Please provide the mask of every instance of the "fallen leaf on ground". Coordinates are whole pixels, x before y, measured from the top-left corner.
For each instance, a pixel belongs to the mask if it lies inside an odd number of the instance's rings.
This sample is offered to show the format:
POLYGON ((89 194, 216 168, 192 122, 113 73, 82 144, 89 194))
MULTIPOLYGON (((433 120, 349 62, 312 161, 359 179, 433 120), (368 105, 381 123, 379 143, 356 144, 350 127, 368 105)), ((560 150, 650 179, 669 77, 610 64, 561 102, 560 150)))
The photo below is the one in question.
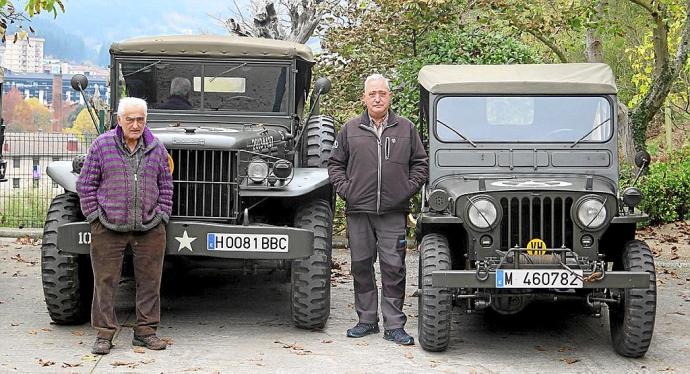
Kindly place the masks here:
POLYGON ((113 362, 112 361, 110 365, 114 367, 122 366, 126 366, 133 365, 136 363, 134 362, 116 361, 113 362))
POLYGON ((404 356, 408 359, 411 360, 415 359, 414 358, 414 355, 410 352, 405 352, 404 356))
POLYGON ((332 343, 334 341, 330 340, 322 340, 321 343, 328 344, 328 343, 332 343))
POLYGON ((558 349, 558 352, 564 352, 572 350, 572 348, 567 346, 563 346, 558 349))
POLYGON ((81 366, 81 363, 71 363, 63 362, 62 367, 63 368, 70 368, 77 367, 81 366))
POLYGON ((535 346, 535 349, 539 351, 546 351, 546 348, 545 348, 541 346, 535 346))
POLYGON ((683 315, 684 317, 685 313, 680 311, 679 311, 675 311, 667 314, 672 314, 683 315))
POLYGON ((51 366, 55 364, 55 362, 47 360, 39 359, 38 362, 38 364, 44 367, 51 366))
POLYGON ((168 344, 166 345, 173 345, 174 343, 174 342, 173 338, 169 337, 164 337, 160 339, 168 344))
POLYGON ((189 368, 182 371, 184 372, 194 372, 204 370, 200 367, 196 367, 194 368, 189 368))
POLYGON ((366 342, 358 342, 360 343, 356 343, 356 345, 361 346, 366 346, 370 345, 366 342))
POLYGON ((142 347, 137 347, 132 350, 136 353, 143 354, 144 354, 146 350, 142 347))
POLYGON ((37 335, 37 331, 36 330, 32 330, 28 332, 30 333, 28 334, 33 335, 37 335))
POLYGON ((77 336, 81 336, 85 335, 85 332, 81 330, 76 330, 72 332, 72 335, 77 336))
POLYGON ((87 354, 81 357, 81 361, 97 361, 99 358, 99 356, 92 354, 87 354))
POLYGON ((15 327, 20 325, 18 324, 20 323, 11 323, 11 326, 15 327))
POLYGON ((560 360, 570 365, 580 361, 581 360, 577 358, 567 357, 560 360))
POLYGON ((46 332, 51 331, 53 330, 49 328, 42 328, 41 330, 46 332))

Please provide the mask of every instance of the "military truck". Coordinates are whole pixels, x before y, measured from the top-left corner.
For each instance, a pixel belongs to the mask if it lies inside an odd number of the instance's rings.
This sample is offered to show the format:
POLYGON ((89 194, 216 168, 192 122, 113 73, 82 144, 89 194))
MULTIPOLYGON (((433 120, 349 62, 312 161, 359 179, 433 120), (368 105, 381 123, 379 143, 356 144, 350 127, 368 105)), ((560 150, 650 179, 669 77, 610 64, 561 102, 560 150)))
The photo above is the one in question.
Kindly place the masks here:
MULTIPOLYGON (((310 96, 314 58, 309 48, 300 44, 274 40, 206 35, 202 36, 167 36, 133 39, 115 43, 111 47, 110 100, 111 122, 115 124, 118 101, 125 96, 144 98, 149 106, 147 125, 168 149, 174 183, 173 210, 167 229, 166 263, 190 269, 210 267, 245 273, 285 271, 291 280, 291 316, 296 327, 311 329, 324 327, 330 312, 331 241, 334 198, 325 167, 335 136, 334 120, 319 113, 319 98, 331 87, 327 78, 318 79, 310 96), (186 108, 162 109, 169 96, 181 96, 178 88, 171 93, 171 83, 176 77, 186 81, 190 92, 186 108)), ((92 293, 92 275, 89 257, 90 229, 81 212, 75 184, 84 161, 82 155, 71 162, 55 162, 48 165, 47 174, 66 191, 53 200, 46 218, 42 249, 42 281, 49 315, 57 323, 79 323, 88 320, 92 293)), ((84 77, 73 77, 73 87, 82 90, 88 83, 84 77)), ((172 271, 173 278, 184 276, 182 271, 172 271)))
MULTIPOLYGON (((636 208, 641 200, 640 191, 633 186, 624 189, 619 185, 616 86, 612 71, 606 64, 559 64, 555 65, 454 66, 446 65, 424 66, 419 73, 422 118, 429 130, 430 177, 422 198, 423 204, 416 230, 420 252, 419 271, 419 342, 426 351, 443 351, 449 346, 453 305, 470 312, 488 309, 493 313, 516 314, 532 301, 580 300, 595 317, 607 309, 613 348, 622 356, 641 357, 647 352, 653 334, 656 302, 655 265, 649 245, 635 238, 636 224, 648 218, 636 208)), ((641 174, 649 162, 649 154, 640 151, 635 158, 641 174)))

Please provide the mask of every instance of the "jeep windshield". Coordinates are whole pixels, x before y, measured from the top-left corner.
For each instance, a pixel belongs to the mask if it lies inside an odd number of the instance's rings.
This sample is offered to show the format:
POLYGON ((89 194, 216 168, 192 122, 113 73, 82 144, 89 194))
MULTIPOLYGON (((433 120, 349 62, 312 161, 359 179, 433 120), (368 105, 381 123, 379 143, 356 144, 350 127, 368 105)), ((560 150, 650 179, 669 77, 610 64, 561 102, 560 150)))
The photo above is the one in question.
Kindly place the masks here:
POLYGON ((435 125, 435 133, 439 140, 446 142, 465 142, 469 138, 474 142, 565 142, 573 143, 604 142, 611 138, 613 128, 611 119, 612 105, 605 97, 560 96, 495 96, 493 97, 443 97, 436 103, 436 118, 445 125, 435 125), (464 134, 465 139, 457 134, 464 134))
POLYGON ((288 108, 290 64, 249 62, 213 62, 169 61, 158 59, 151 60, 119 61, 117 65, 119 77, 117 91, 119 97, 127 96, 138 97, 147 101, 150 112, 163 111, 194 111, 287 114, 288 108), (189 98, 184 98, 179 91, 189 91, 189 98), (176 82, 172 87, 178 87, 177 92, 171 92, 171 83, 176 82))

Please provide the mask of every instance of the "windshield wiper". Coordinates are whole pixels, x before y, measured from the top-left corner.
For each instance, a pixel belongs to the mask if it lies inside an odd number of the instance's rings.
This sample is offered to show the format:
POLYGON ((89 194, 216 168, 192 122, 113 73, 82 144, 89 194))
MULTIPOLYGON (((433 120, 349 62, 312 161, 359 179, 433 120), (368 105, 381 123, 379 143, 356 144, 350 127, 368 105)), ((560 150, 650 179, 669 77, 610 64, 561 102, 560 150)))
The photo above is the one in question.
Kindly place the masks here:
POLYGON ((447 128, 456 134, 469 143, 475 148, 478 146, 473 142, 473 141, 466 137, 456 130, 450 126, 446 124, 440 120, 437 119, 437 123, 439 123, 447 128))
POLYGON ((610 117, 605 120, 593 128, 583 136, 574 142, 570 147, 571 148, 578 144, 581 141, 591 134, 593 132, 603 125, 607 122, 610 121, 611 117, 610 117))
POLYGON ((158 61, 154 62, 139 69, 125 75, 123 75, 123 78, 125 78, 140 72, 145 70, 162 62, 159 59, 158 61))
POLYGON ((247 63, 246 62, 239 65, 228 69, 214 76, 209 79, 209 82, 213 82, 216 78, 223 76, 223 75, 235 70, 243 67, 247 65, 247 63))

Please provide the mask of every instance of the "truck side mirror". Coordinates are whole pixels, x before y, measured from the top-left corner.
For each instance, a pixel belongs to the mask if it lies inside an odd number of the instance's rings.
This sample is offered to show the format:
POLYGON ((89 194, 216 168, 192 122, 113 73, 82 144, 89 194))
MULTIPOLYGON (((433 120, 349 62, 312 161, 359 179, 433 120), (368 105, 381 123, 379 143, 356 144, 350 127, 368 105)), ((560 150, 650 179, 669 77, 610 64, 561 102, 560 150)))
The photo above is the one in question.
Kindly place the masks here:
POLYGON ((87 88, 88 84, 88 80, 87 77, 82 74, 76 74, 71 78, 70 83, 72 88, 77 91, 81 91, 87 88))
POLYGON ((331 88, 331 83, 329 79, 325 77, 321 77, 316 80, 315 85, 315 91, 319 94, 325 94, 329 92, 331 88))

